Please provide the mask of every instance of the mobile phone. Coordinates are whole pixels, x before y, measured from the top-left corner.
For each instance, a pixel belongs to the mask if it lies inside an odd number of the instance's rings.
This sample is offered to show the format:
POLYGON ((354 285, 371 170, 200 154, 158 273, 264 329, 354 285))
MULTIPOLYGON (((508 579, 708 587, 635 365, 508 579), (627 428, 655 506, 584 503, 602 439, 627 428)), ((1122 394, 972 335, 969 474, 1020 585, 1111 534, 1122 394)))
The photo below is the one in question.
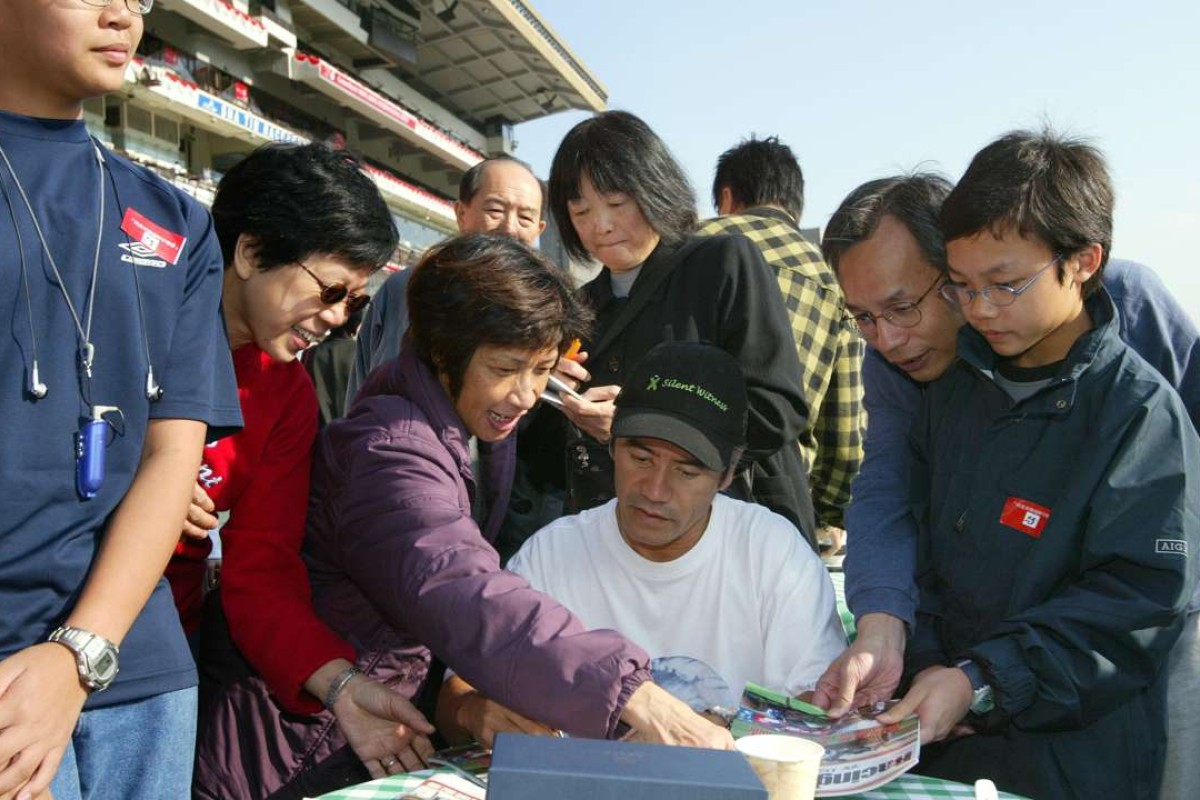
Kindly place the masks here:
POLYGON ((547 386, 540 396, 542 400, 559 409, 563 408, 562 395, 568 395, 581 401, 585 399, 572 389, 563 381, 552 374, 549 378, 547 386))
POLYGON ((562 395, 568 395, 583 402, 584 398, 575 391, 565 382, 556 376, 552 374, 549 377, 547 392, 552 392, 562 395))

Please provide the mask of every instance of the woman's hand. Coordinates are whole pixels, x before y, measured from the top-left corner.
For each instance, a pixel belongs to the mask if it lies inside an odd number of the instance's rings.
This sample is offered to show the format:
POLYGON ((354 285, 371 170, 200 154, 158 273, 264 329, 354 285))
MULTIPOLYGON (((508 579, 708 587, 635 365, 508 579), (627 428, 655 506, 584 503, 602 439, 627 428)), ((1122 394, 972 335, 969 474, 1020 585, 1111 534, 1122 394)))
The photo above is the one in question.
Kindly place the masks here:
MULTIPOLYGON (((434 732, 434 728, 416 708, 401 694, 362 674, 357 674, 351 678, 334 700, 332 711, 339 726, 353 750, 374 778, 425 767, 425 759, 434 752, 427 736, 434 732)), ((317 699, 325 699, 335 679, 353 665, 345 659, 335 658, 320 667, 304 682, 305 689, 317 699)))
MULTIPOLYGON (((604 445, 611 439, 611 427, 615 409, 613 401, 620 392, 620 386, 610 385, 590 388, 582 394, 583 402, 566 394, 560 395, 563 402, 561 410, 573 424, 604 445)), ((555 376, 574 390, 590 381, 591 375, 582 365, 589 356, 584 351, 573 358, 561 357, 555 368, 555 376)))
POLYGON ((72 735, 88 693, 80 682, 74 655, 63 644, 43 643, 19 651, 0 662, 0 800, 29 797, 46 793, 72 735))
POLYGON ((443 736, 455 744, 464 744, 474 740, 491 749, 495 734, 502 732, 514 732, 534 735, 553 736, 556 732, 547 726, 532 720, 486 697, 457 675, 450 675, 444 682, 439 695, 437 713, 438 724, 443 736))
POLYGON ((564 382, 574 390, 577 390, 579 386, 590 382, 591 378, 590 374, 583 365, 589 356, 585 351, 572 358, 564 356, 559 358, 554 371, 555 376, 564 382))
POLYGON ((614 401, 620 391, 620 387, 615 385, 592 387, 582 395, 582 401, 568 395, 561 395, 563 412, 573 424, 603 444, 607 444, 611 437, 611 428, 615 410, 614 401))
POLYGON ((733 738, 727 729, 719 727, 693 711, 685 704, 652 682, 647 681, 640 686, 629 699, 620 718, 632 729, 625 738, 635 741, 716 749, 734 749, 733 738))
POLYGON ((334 702, 333 712, 339 726, 356 754, 374 778, 428 767, 426 760, 434 751, 428 737, 435 729, 416 708, 402 695, 386 686, 363 675, 356 675, 334 702))
POLYGON ((192 499, 189 505, 183 528, 183 538, 206 539, 218 525, 219 521, 215 513, 215 506, 204 487, 197 482, 193 487, 192 499))
POLYGON ((557 733, 547 726, 527 718, 475 691, 461 697, 457 715, 460 726, 470 732, 473 738, 486 747, 491 748, 496 734, 503 732, 512 732, 543 736, 553 736, 557 733))

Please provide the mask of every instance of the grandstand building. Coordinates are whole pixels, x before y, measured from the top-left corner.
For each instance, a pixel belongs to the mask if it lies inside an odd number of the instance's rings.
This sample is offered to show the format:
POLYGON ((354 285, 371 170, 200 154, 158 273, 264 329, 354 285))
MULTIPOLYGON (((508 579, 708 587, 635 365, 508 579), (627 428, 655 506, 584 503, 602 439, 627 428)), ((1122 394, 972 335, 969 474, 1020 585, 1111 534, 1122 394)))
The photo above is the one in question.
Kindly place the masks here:
POLYGON ((207 204, 223 171, 257 146, 272 141, 323 141, 361 155, 393 213, 402 242, 391 268, 409 266, 427 246, 455 231, 453 202, 462 173, 487 155, 513 151, 512 126, 566 109, 604 110, 607 91, 526 0, 159 0, 145 20, 146 31, 122 92, 86 104, 86 124, 99 139, 155 170, 207 204))

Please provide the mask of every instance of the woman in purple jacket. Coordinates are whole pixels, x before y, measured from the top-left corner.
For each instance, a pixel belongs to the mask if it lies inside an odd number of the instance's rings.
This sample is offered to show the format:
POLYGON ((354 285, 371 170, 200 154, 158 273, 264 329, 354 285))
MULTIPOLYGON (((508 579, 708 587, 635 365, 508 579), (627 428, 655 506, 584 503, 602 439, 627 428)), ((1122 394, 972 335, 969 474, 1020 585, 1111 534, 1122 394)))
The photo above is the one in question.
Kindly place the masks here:
MULTIPOLYGON (((575 736, 606 737, 628 728, 640 739, 697 746, 732 747, 728 732, 707 722, 649 681, 647 653, 612 631, 589 631, 568 610, 502 568, 492 544, 506 509, 515 464, 513 435, 522 416, 534 407, 556 363, 572 338, 582 335, 587 316, 562 273, 526 246, 507 238, 475 234, 452 239, 427 253, 407 288, 412 323, 398 359, 372 375, 348 417, 325 427, 315 453, 305 552, 318 614, 357 650, 356 667, 413 699, 423 690, 434 655, 481 692, 518 713, 575 736)), ((367 778, 362 765, 346 755, 341 731, 326 713, 310 719, 281 714, 271 703, 256 703, 252 741, 230 743, 241 750, 262 749, 256 764, 239 763, 215 778, 271 798, 302 796, 367 778)), ((393 773, 402 769, 394 759, 383 758, 381 768, 393 773)))

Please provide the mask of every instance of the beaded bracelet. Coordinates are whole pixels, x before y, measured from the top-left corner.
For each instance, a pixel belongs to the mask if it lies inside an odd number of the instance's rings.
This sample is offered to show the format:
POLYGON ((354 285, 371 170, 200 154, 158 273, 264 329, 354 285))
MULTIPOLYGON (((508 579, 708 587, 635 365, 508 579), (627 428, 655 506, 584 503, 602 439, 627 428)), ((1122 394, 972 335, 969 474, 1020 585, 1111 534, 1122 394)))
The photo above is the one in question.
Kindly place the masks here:
POLYGON ((327 709, 331 711, 337 699, 353 677, 363 674, 362 670, 356 666, 352 666, 343 670, 335 677, 331 683, 328 691, 324 700, 324 704, 327 709))

